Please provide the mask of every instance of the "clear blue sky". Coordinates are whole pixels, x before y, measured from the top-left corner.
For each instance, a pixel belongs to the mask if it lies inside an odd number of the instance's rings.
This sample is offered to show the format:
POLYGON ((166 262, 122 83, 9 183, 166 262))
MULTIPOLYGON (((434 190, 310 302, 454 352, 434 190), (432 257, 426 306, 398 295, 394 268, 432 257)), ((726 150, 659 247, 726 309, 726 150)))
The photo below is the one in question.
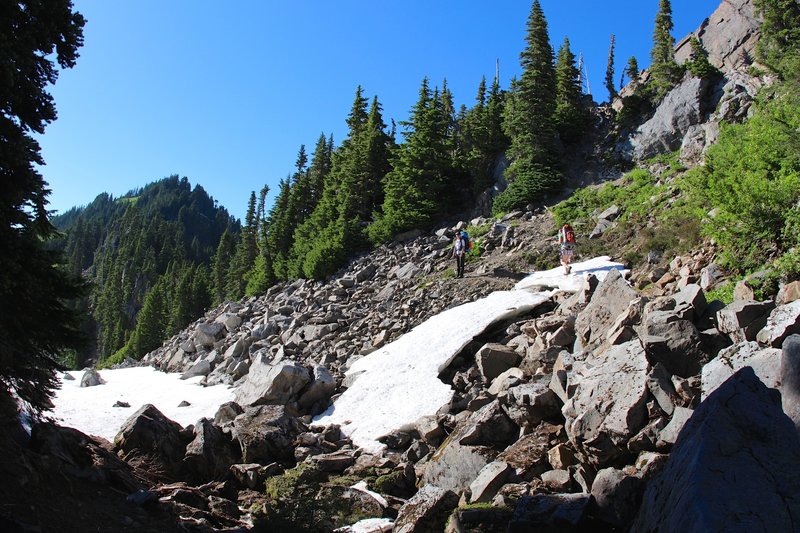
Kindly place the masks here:
MULTIPOLYGON (((510 79, 520 73, 519 56, 525 45, 526 22, 533 1, 423 0, 384 1, 342 0, 337 2, 254 0, 228 2, 204 0, 74 0, 75 8, 86 17, 85 40, 76 67, 63 73, 52 90, 60 116, 40 139, 46 164, 41 170, 51 189, 50 208, 60 212, 90 202, 103 191, 115 196, 173 174, 188 177, 193 186, 199 184, 238 219, 243 216, 250 193, 268 183, 274 192, 278 181, 291 173, 301 143, 311 152, 320 133, 333 134, 337 147, 346 133, 345 121, 359 83, 369 98, 376 94, 383 106, 385 122, 405 120, 425 75, 438 87, 445 77, 457 103, 472 106, 482 75, 492 80, 499 59, 501 87, 508 88, 510 79)), ((653 24, 659 0, 541 0, 555 51, 568 36, 574 54, 583 53, 595 101, 607 100, 604 82, 610 35, 616 34, 616 79, 632 54, 644 69, 649 63, 653 24)), ((675 40, 696 29, 718 6, 719 0, 672 0, 675 40)))

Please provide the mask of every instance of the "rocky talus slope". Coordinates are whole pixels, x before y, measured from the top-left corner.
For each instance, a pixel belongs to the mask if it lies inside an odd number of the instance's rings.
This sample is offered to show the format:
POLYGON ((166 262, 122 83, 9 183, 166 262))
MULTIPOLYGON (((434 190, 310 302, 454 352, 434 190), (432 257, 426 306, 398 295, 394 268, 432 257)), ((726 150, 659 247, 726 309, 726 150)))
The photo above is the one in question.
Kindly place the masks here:
MULTIPOLYGON (((663 268, 633 274, 659 278, 642 293, 614 270, 601 282, 590 276, 576 293, 557 292, 531 312, 491 327, 475 338, 438 377, 455 391, 449 406, 383 437, 384 451, 369 453, 356 447, 337 426, 315 427, 310 422, 350 384, 344 373, 349 365, 443 309, 511 285, 518 276, 511 268, 533 241, 547 243, 548 214, 517 213, 492 228, 481 242, 492 250, 469 265, 466 279, 448 278, 448 230, 381 249, 352 263, 341 275, 322 283, 302 281, 277 287, 262 297, 218 307, 145 359, 165 370, 204 375, 208 383, 229 383, 249 392, 222 406, 216 416, 184 429, 147 405, 132 416, 109 448, 132 465, 129 497, 147 513, 175 513, 183 525, 201 531, 252 530, 331 531, 371 517, 376 531, 458 531, 715 530, 748 529, 787 531, 800 519, 800 481, 790 474, 800 459, 800 441, 790 415, 796 416, 797 359, 800 355, 800 292, 796 283, 783 287, 776 301, 757 302, 742 283, 732 305, 706 301, 704 289, 720 282, 708 250, 673 259, 663 268)), ((66 440, 49 436, 53 450, 66 440)))

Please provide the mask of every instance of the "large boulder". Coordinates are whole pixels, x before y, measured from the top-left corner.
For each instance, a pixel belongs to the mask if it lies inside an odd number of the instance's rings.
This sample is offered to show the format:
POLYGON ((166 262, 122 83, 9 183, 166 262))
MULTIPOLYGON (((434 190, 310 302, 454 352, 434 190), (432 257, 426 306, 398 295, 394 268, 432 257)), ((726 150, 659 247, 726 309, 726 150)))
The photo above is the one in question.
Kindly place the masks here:
POLYGON ((478 368, 486 382, 490 382, 505 371, 517 365, 520 360, 520 355, 511 348, 501 344, 493 343, 489 343, 479 349, 475 357, 478 368))
POLYGON ((520 498, 515 508, 513 516, 508 528, 509 533, 526 533, 535 531, 569 533, 585 530, 585 521, 591 498, 589 494, 538 494, 531 496, 524 496, 520 498))
POLYGON ((641 340, 651 361, 662 364, 672 374, 686 378, 699 373, 702 366, 708 358, 701 350, 701 341, 699 333, 692 322, 678 319, 673 321, 665 322, 657 322, 647 321, 642 330, 641 340))
POLYGON ((733 345, 720 351, 717 357, 704 366, 701 373, 702 393, 702 399, 706 398, 723 383, 729 379, 735 372, 746 366, 752 367, 755 373, 766 386, 776 388, 779 382, 781 358, 780 350, 775 348, 761 348, 756 342, 750 341, 733 345))
POLYGON ((777 348, 781 347, 784 341, 788 336, 796 333, 800 333, 800 300, 798 300, 778 307, 771 312, 768 318, 765 326, 757 335, 757 339, 759 343, 777 348))
POLYGON ((80 387, 90 387, 104 384, 106 382, 95 369, 91 368, 86 368, 80 382, 80 387))
POLYGON ((595 465, 604 466, 625 452, 627 441, 645 425, 647 420, 647 384, 650 367, 643 346, 637 339, 630 342, 611 347, 600 355, 592 355, 583 362, 578 364, 570 377, 570 385, 575 391, 572 397, 565 403, 562 412, 566 420, 565 429, 570 440, 586 461, 595 465))
POLYGON ((424 533, 436 531, 443 531, 450 513, 458 506, 458 497, 454 492, 431 485, 425 485, 409 500, 400 508, 392 530, 395 533, 424 533))
POLYGON ((294 451, 293 442, 298 435, 306 430, 303 424, 295 417, 288 414, 284 406, 276 405, 262 405, 254 407, 249 407, 233 420, 232 436, 238 443, 241 449, 243 463, 257 463, 267 464, 274 461, 294 460, 294 451))
POLYGON ((285 404, 294 398, 311 380, 309 372, 306 368, 295 363, 283 363, 271 364, 267 355, 263 355, 256 358, 251 365, 246 381, 235 391, 236 402, 243 406, 266 404, 285 404))
POLYGON ((721 310, 717 312, 717 322, 719 331, 727 334, 734 343, 755 340, 758 333, 766 324, 768 316, 775 305, 771 302, 759 302, 752 300, 736 300, 721 310))
POLYGON ((183 463, 186 470, 191 478, 200 483, 212 480, 223 480, 232 465, 238 462, 238 454, 227 435, 209 419, 203 417, 194 427, 194 439, 187 445, 183 463))
POLYGON ((181 436, 182 427, 176 422, 169 419, 152 404, 146 404, 129 417, 115 437, 113 446, 129 457, 136 457, 143 458, 147 464, 156 465, 169 477, 174 478, 180 474, 182 460, 185 454, 186 445, 181 436))
POLYGON ((592 295, 591 300, 584 310, 578 314, 575 324, 575 332, 583 346, 602 340, 619 315, 628 309, 631 301, 636 298, 636 294, 617 269, 612 269, 598 286, 592 295))
POLYGON ((782 350, 780 368, 780 373, 782 400, 783 410, 795 424, 796 428, 800 431, 800 335, 795 334, 787 338, 784 342, 782 350))
POLYGON ((663 472, 648 485, 639 514, 632 531, 671 531, 694 532, 719 531, 793 531, 800 522, 800 479, 795 472, 800 460, 800 439, 791 421, 782 413, 779 393, 764 386, 749 367, 744 367, 701 403, 680 434, 663 472))

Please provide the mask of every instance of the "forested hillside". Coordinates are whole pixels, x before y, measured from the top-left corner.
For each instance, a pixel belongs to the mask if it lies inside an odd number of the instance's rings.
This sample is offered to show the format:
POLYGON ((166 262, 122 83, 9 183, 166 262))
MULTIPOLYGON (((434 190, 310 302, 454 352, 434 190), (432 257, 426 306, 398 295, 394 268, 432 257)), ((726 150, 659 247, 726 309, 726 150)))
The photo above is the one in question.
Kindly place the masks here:
POLYGON ((87 206, 73 209, 53 219, 53 223, 66 237, 52 244, 64 252, 68 268, 74 275, 82 275, 91 285, 90 295, 75 305, 86 315, 85 331, 96 339, 96 344, 79 353, 71 353, 67 363, 81 366, 89 359, 105 360, 110 357, 117 361, 126 356, 138 357, 158 346, 164 337, 182 329, 214 302, 218 289, 212 274, 212 260, 223 234, 239 235, 240 225, 198 185, 192 189, 187 178, 172 176, 117 198, 103 193, 87 206))

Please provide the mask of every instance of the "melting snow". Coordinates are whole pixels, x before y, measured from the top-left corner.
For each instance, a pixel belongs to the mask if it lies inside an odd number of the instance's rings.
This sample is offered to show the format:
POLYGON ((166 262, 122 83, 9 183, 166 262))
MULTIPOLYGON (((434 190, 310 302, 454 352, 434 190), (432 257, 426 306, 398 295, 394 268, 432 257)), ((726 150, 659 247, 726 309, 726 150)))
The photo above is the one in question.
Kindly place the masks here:
POLYGON ((213 418, 221 404, 234 400, 234 390, 221 385, 206 388, 197 384, 203 377, 180 380, 180 374, 167 374, 150 367, 130 368, 98 371, 106 384, 81 388, 79 383, 84 371, 73 371, 69 372, 76 380, 62 380, 62 387, 57 392, 51 414, 63 426, 75 428, 87 434, 100 436, 112 441, 126 420, 143 405, 150 403, 154 405, 167 417, 184 426, 195 423, 203 417, 213 418), (131 407, 112 407, 118 401, 127 402, 131 407), (186 407, 177 407, 184 400, 191 404, 186 407))
MULTIPOLYGON (((374 439, 394 429, 412 425, 420 416, 433 414, 452 399, 452 390, 438 379, 438 375, 473 337, 483 331, 492 323, 526 312, 550 297, 551 293, 526 290, 497 291, 483 299, 453 308, 433 317, 396 341, 356 362, 347 373, 359 377, 329 410, 314 421, 320 425, 336 423, 360 446, 375 451, 383 446, 374 439)), ((52 416, 63 425, 112 440, 128 417, 147 402, 153 404, 169 418, 184 426, 196 423, 201 417, 213 417, 221 403, 234 400, 234 390, 224 386, 203 387, 199 385, 200 377, 180 381, 180 374, 166 374, 148 367, 100 371, 105 384, 93 387, 79 388, 82 371, 69 372, 76 380, 63 380, 62 388, 56 394, 52 416), (130 408, 112 407, 116 401, 128 402, 130 408), (186 407, 177 407, 183 399, 192 405, 186 407)), ((620 264, 611 262, 608 257, 599 257, 588 261, 573 264, 572 273, 565 277, 562 267, 532 274, 518 283, 516 289, 535 287, 577 291, 585 276, 591 272, 601 279, 612 268, 623 268, 620 264)))

